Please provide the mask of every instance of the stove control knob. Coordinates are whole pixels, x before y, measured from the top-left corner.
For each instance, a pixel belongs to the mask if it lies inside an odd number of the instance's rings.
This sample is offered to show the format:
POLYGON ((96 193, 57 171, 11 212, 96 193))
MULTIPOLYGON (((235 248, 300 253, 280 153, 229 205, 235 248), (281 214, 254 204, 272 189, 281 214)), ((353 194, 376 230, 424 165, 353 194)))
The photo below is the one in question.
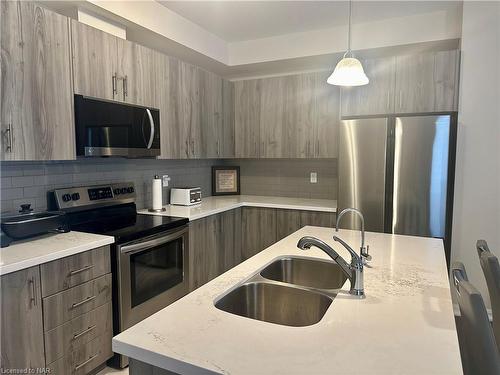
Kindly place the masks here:
POLYGON ((76 201, 80 199, 80 195, 77 191, 77 193, 73 193, 71 196, 72 200, 76 201))
POLYGON ((64 202, 68 202, 71 201, 72 198, 70 194, 63 194, 62 199, 64 202))
POLYGON ((127 192, 127 188, 124 187, 120 189, 120 193, 122 194, 126 194, 127 192))
POLYGON ((134 188, 132 187, 128 187, 127 189, 127 193, 133 193, 134 192, 134 188))
POLYGON ((119 188, 115 188, 113 191, 113 192, 115 195, 119 195, 120 193, 120 189, 119 188))

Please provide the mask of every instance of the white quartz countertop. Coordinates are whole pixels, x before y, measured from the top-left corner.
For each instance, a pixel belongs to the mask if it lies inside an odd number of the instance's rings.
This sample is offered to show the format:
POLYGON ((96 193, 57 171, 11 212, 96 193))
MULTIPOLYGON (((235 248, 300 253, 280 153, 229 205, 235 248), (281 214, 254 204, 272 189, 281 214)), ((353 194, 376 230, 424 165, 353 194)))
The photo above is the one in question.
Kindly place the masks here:
POLYGON ((287 197, 258 196, 248 195, 234 195, 232 196, 212 196, 202 198, 201 204, 190 206, 165 205, 166 211, 155 213, 150 212, 147 210, 140 210, 139 213, 145 213, 157 215, 184 217, 194 220, 233 209, 244 206, 251 207, 260 207, 302 210, 330 212, 336 212, 337 204, 337 200, 297 198, 287 197))
POLYGON ((34 266, 72 255, 106 245, 114 242, 114 237, 73 231, 67 233, 53 234, 49 234, 29 239, 14 242, 10 246, 0 249, 0 275, 6 274, 34 266))
MULTIPOLYGON (((196 290, 169 306, 113 338, 113 351, 179 374, 205 374, 209 373, 232 374, 370 374, 383 375, 396 374, 435 375, 462 374, 460 356, 442 240, 367 232, 366 239, 373 259, 364 271, 366 299, 358 299, 348 294, 349 286, 348 280, 319 323, 304 327, 290 327, 249 319, 218 310, 213 302, 278 257, 287 255, 306 256, 328 259, 327 255, 317 248, 303 251, 296 248, 297 240, 305 235, 312 235, 325 241, 347 259, 348 252, 332 239, 333 229, 307 226, 299 230, 196 290)), ((354 248, 359 247, 359 231, 341 230, 337 234, 354 248)))

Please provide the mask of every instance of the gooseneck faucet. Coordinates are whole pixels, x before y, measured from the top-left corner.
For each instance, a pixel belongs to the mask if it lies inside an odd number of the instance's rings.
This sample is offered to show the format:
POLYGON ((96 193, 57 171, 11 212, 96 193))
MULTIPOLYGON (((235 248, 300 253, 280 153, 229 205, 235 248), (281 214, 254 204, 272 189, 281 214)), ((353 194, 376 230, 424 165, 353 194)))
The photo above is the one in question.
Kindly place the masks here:
POLYGON ((336 226, 336 232, 338 232, 341 219, 343 215, 349 212, 352 212, 356 214, 360 217, 361 223, 361 240, 360 253, 363 258, 368 261, 369 261, 373 258, 369 255, 369 246, 365 246, 365 236, 364 217, 362 213, 358 209, 352 208, 344 208, 337 217, 336 226))
POLYGON ((332 238, 336 241, 342 244, 349 252, 351 256, 351 261, 349 265, 335 250, 323 241, 314 237, 309 236, 305 236, 298 241, 297 246, 300 250, 305 250, 309 249, 313 246, 315 246, 322 250, 332 258, 340 267, 349 280, 350 282, 350 294, 360 297, 364 297, 363 268, 363 263, 362 259, 349 245, 339 238, 335 236, 332 238))

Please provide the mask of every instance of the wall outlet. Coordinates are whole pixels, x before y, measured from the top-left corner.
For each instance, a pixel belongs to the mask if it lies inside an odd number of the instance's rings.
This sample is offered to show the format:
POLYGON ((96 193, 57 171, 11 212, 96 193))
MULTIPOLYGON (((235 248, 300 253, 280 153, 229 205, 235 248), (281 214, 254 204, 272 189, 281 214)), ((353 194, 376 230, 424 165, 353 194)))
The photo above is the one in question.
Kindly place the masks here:
POLYGON ((169 183, 171 179, 169 176, 170 175, 163 175, 162 178, 162 186, 164 187, 168 187, 169 185, 169 183))
POLYGON ((317 183, 317 172, 311 172, 310 175, 310 183, 317 183))

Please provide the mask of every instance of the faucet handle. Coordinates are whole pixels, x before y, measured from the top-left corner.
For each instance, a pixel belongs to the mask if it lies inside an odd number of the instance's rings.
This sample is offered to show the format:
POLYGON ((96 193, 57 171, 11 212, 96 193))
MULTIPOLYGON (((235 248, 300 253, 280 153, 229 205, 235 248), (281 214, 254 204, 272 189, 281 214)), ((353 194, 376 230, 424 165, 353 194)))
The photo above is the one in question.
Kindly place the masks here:
POLYGON ((363 259, 367 261, 371 261, 373 256, 369 255, 369 245, 367 245, 367 246, 363 248, 362 246, 361 251, 361 255, 363 259))

